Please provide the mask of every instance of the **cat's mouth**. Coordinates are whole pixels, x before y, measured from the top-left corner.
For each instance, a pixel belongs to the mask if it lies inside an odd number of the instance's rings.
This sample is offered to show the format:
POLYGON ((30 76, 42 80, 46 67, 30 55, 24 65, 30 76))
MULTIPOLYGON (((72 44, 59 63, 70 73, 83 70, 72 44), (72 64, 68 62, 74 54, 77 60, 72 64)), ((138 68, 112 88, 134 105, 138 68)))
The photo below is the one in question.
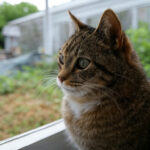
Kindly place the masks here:
POLYGON ((60 82, 60 81, 57 77, 57 83, 60 88, 61 88, 64 93, 71 94, 71 95, 74 94, 72 95, 79 93, 85 93, 83 89, 82 90, 82 85, 84 84, 77 82, 71 81, 67 83, 68 82, 60 82))
POLYGON ((63 82, 59 82, 61 81, 57 78, 57 82, 58 86, 67 90, 73 90, 82 86, 82 83, 78 82, 71 81, 67 82, 68 81, 64 82, 66 81, 63 82))
POLYGON ((86 90, 81 87, 83 86, 72 86, 63 84, 61 87, 62 90, 65 95, 69 95, 75 97, 82 97, 86 95, 87 93, 87 91, 86 90))
POLYGON ((82 83, 78 82, 70 81, 68 84, 67 82, 63 84, 73 87, 78 87, 82 86, 82 83))
POLYGON ((69 92, 75 92, 77 89, 77 87, 66 85, 63 84, 61 87, 63 89, 69 92))

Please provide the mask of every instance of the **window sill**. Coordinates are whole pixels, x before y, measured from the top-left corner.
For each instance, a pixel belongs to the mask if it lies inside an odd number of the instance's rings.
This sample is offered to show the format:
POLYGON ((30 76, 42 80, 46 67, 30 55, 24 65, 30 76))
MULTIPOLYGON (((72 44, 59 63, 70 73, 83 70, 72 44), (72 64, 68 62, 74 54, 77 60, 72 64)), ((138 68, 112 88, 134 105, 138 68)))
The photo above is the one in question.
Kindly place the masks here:
POLYGON ((65 129, 65 126, 63 121, 62 119, 49 124, 48 124, 33 130, 27 132, 22 134, 5 140, 0 142, 0 150, 19 150, 17 149, 24 150, 72 150, 74 149, 70 147, 68 143, 64 133, 65 129))

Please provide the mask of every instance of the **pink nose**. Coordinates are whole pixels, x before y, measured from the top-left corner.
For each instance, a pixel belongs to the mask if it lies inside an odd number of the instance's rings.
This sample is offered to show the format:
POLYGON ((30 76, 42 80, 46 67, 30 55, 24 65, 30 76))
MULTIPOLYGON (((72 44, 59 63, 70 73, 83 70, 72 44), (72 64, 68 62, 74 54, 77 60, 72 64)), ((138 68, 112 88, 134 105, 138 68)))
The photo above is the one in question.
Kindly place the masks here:
POLYGON ((58 76, 58 77, 61 83, 62 82, 65 80, 65 77, 61 76, 58 76))

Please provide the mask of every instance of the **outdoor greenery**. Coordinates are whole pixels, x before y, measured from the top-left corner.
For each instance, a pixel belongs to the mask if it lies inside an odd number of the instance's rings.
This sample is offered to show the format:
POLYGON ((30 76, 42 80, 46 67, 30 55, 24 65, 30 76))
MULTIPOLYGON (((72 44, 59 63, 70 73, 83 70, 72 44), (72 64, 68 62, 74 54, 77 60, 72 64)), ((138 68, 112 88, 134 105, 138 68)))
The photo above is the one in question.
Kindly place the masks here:
POLYGON ((44 89, 44 92, 49 92, 49 89, 44 87, 51 86, 52 86, 51 88, 57 87, 55 86, 57 85, 53 83, 55 83, 56 73, 55 71, 57 66, 55 62, 51 64, 46 63, 42 62, 35 64, 35 66, 33 67, 27 66, 23 66, 21 71, 16 72, 14 75, 8 76, 0 76, 0 93, 1 95, 8 94, 14 92, 23 86, 24 87, 25 87, 28 89, 35 89, 36 87, 36 91, 41 94, 44 89))
POLYGON ((137 53, 140 58, 141 61, 143 65, 145 70, 149 77, 150 77, 150 29, 148 25, 148 24, 141 22, 139 24, 139 28, 137 29, 131 29, 127 30, 127 34, 128 34, 130 39, 131 39, 133 46, 137 53))
POLYGON ((19 4, 13 5, 10 4, 5 2, 6 3, 1 4, 0 7, 0 47, 1 49, 4 45, 4 37, 2 35, 2 30, 5 25, 10 21, 16 19, 30 14, 38 11, 37 7, 29 3, 23 2, 19 4))
POLYGON ((50 63, 50 64, 43 62, 39 62, 41 63, 36 63, 34 67, 24 66, 22 71, 18 71, 15 75, 7 77, 8 76, 0 76, 0 123, 1 121, 0 128, 0 140, 7 138, 40 126, 53 121, 61 117, 60 112, 60 107, 62 94, 60 90, 56 84, 57 66, 56 62, 50 63))

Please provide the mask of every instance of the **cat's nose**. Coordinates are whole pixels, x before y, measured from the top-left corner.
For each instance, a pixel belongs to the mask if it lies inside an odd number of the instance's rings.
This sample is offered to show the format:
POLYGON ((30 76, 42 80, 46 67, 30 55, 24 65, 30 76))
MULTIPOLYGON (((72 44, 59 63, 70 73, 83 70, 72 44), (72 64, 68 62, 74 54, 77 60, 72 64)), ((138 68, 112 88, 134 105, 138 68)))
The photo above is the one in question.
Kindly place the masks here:
POLYGON ((59 79, 61 83, 65 80, 65 77, 63 76, 58 76, 59 79))

